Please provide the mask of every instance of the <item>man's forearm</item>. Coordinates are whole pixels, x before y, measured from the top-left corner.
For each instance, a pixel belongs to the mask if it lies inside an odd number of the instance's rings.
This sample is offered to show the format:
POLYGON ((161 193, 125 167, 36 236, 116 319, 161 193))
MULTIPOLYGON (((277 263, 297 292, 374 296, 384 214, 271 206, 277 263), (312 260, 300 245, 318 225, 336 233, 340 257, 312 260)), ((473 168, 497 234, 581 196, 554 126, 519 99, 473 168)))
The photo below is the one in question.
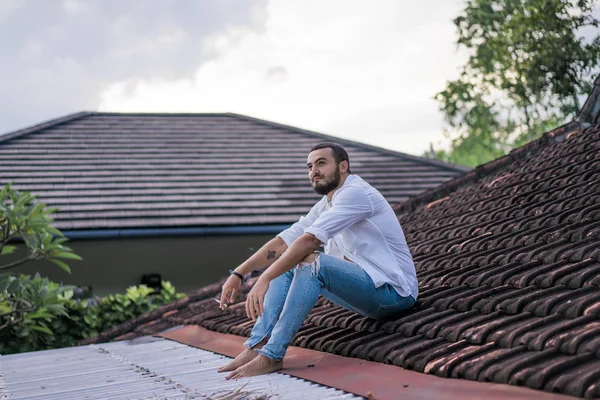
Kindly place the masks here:
POLYGON ((265 279, 272 280, 290 270, 297 265, 307 256, 312 253, 320 247, 321 242, 312 235, 310 234, 303 234, 302 236, 292 243, 285 253, 264 272, 263 275, 265 279))
POLYGON ((243 263, 234 270, 243 275, 253 271, 253 270, 267 268, 277 260, 287 248, 285 241, 279 237, 275 237, 264 245, 243 263))

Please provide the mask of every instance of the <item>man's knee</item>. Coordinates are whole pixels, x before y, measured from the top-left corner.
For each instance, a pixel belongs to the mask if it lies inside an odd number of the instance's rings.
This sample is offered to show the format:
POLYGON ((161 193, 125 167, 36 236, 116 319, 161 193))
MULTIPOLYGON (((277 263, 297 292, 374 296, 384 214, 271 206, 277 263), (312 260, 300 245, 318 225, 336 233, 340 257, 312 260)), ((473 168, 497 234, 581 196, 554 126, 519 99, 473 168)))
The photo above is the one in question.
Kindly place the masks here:
POLYGON ((318 255, 318 253, 312 253, 308 255, 301 261, 304 263, 310 263, 312 264, 315 260, 318 255))
POLYGON ((320 259, 321 253, 312 253, 307 255, 298 266, 299 269, 309 271, 313 277, 318 277, 320 269, 320 259))

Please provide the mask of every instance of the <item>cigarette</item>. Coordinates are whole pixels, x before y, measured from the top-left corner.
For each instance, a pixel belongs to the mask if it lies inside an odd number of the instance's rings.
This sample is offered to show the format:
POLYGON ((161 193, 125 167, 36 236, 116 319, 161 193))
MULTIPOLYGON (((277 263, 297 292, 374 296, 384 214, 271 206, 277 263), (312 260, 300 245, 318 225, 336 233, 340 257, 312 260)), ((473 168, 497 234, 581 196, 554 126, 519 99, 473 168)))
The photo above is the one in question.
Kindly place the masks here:
MULTIPOLYGON (((220 304, 221 303, 220 299, 215 299, 217 298, 213 299, 218 303, 220 304)), ((224 305, 225 308, 227 308, 229 304, 225 302, 224 305)))

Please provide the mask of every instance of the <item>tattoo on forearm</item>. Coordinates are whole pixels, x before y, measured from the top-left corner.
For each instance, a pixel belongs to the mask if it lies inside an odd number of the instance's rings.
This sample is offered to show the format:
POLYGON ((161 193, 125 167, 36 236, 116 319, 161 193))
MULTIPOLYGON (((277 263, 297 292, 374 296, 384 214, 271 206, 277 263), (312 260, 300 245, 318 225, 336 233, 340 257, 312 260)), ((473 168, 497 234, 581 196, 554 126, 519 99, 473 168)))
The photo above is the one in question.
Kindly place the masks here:
POLYGON ((268 251, 267 258, 268 260, 272 260, 270 259, 276 258, 276 251, 268 251))

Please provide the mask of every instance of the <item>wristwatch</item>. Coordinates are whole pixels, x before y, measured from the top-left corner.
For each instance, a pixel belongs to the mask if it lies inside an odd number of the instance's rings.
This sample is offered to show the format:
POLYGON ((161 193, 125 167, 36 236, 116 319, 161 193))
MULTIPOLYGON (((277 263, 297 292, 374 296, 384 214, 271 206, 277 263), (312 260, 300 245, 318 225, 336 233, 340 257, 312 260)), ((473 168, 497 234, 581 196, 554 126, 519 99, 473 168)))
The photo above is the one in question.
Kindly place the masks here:
POLYGON ((230 275, 234 275, 238 277, 243 283, 245 281, 244 276, 237 272, 233 270, 231 270, 229 271, 230 275))

